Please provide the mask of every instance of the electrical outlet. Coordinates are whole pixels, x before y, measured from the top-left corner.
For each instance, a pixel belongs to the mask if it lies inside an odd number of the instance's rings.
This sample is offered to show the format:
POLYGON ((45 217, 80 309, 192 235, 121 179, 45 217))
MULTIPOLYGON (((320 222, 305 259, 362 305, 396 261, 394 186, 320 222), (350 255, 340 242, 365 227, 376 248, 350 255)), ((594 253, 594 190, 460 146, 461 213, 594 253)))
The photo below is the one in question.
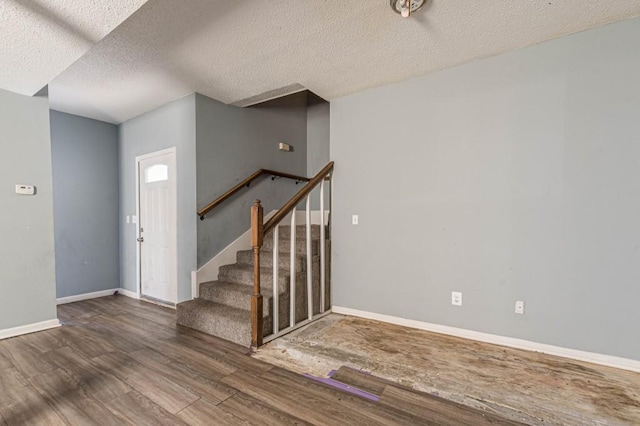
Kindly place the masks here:
POLYGON ((524 314, 524 301, 516 301, 515 306, 515 313, 518 314, 524 314))
POLYGON ((352 215, 352 225, 358 225, 359 221, 359 219, 358 215, 352 215))
POLYGON ((462 306, 462 293, 460 292, 452 292, 451 295, 451 304, 457 306, 462 306))

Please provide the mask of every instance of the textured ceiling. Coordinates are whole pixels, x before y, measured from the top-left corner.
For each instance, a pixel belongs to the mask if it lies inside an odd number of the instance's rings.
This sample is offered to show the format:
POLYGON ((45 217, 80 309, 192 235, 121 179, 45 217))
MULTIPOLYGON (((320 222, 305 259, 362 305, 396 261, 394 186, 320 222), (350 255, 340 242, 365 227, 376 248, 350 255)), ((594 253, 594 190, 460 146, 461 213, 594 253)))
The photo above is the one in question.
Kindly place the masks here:
POLYGON ((307 88, 328 100, 357 91, 408 78, 614 21, 640 15, 640 0, 482 0, 433 0, 410 19, 403 19, 391 11, 388 0, 269 0, 245 0, 223 1, 201 0, 150 0, 54 80, 50 87, 52 108, 118 123, 195 91, 226 103, 242 105, 259 99, 261 94, 277 94, 281 88, 307 88))
POLYGON ((2 37, 0 44, 0 88, 29 96, 36 93, 90 49, 94 44, 105 36, 143 4, 147 0, 111 0, 107 1, 87 0, 0 0, 0 33, 2 37))

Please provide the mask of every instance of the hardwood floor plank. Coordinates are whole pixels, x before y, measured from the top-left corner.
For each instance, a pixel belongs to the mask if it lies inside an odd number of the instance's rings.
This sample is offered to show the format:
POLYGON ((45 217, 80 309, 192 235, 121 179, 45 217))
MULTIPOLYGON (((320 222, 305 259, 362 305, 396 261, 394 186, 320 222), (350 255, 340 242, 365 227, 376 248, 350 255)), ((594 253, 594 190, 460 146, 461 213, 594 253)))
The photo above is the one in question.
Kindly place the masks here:
POLYGON ((380 396, 389 383, 384 382, 375 377, 362 372, 359 372, 350 368, 342 367, 331 377, 332 379, 367 392, 375 395, 380 396))
MULTIPOLYGON (((46 359, 42 354, 34 348, 22 342, 16 341, 13 342, 15 348, 20 350, 16 351, 9 349, 8 353, 5 353, 5 357, 8 354, 12 363, 21 373, 26 379, 43 373, 55 370, 57 367, 46 359)), ((7 339, 11 341, 15 339, 7 339)))
POLYGON ((217 348, 225 352, 236 352, 242 354, 247 354, 251 352, 250 348, 208 334, 186 327, 180 325, 176 325, 176 328, 180 333, 179 337, 192 337, 210 344, 210 346, 217 348))
POLYGON ((308 394, 312 394, 320 398, 324 398, 332 403, 332 405, 340 405, 346 410, 354 411, 369 419, 372 423, 388 425, 401 425, 412 426, 416 424, 439 424, 427 418, 421 419, 406 411, 399 410, 394 407, 381 405, 366 399, 360 397, 312 380, 280 368, 276 368, 261 376, 265 379, 284 387, 308 394))
POLYGON ((189 425, 198 426, 204 425, 219 426, 253 425, 254 424, 237 417, 233 414, 222 410, 218 407, 204 400, 199 400, 179 413, 177 416, 189 425))
POLYGON ((9 425, 42 424, 40 425, 63 425, 63 422, 51 408, 47 403, 19 372, 18 370, 13 367, 0 369, 0 424, 9 425))
POLYGON ((81 302, 76 302, 78 303, 73 303, 61 305, 58 305, 57 310, 57 315, 59 320, 64 323, 68 323, 81 321, 86 320, 98 314, 97 312, 92 309, 90 309, 88 305, 81 302))
POLYGON ((209 375, 215 376, 220 375, 227 375, 236 371, 237 367, 229 363, 225 357, 218 358, 213 355, 193 349, 187 346, 178 344, 172 341, 157 340, 149 343, 148 347, 176 361, 181 362, 190 368, 201 371, 209 375))
POLYGON ((107 402, 127 393, 132 389, 130 387, 113 375, 105 373, 92 365, 88 360, 84 358, 69 347, 65 347, 45 354, 51 362, 63 370, 81 386, 92 396, 97 400, 101 402, 107 402))
POLYGON ((28 380, 54 410, 67 424, 78 425, 117 425, 121 423, 118 418, 114 415, 100 403, 88 395, 87 391, 60 368, 31 378, 28 380))
POLYGON ((96 322, 88 323, 68 328, 74 328, 78 338, 74 339, 70 345, 78 350, 90 358, 112 351, 116 351, 126 353, 144 348, 143 343, 134 336, 123 333, 121 329, 99 322, 96 318, 96 322))
POLYGON ((266 380, 260 377, 242 372, 237 372, 224 378, 223 382, 258 400, 279 410, 300 418, 315 425, 334 425, 338 424, 361 425, 369 425, 380 424, 373 421, 359 413, 348 410, 337 404, 332 404, 330 400, 314 393, 301 393, 296 389, 266 380), (300 402, 304 394, 304 403, 300 402))
POLYGON ((179 334, 174 324, 173 326, 169 326, 156 322, 150 321, 142 317, 129 313, 119 315, 113 319, 129 327, 133 327, 137 332, 145 334, 148 336, 152 335, 158 338, 168 339, 175 337, 179 334))
POLYGON ((33 333, 24 335, 19 337, 21 341, 42 353, 43 353, 66 346, 63 332, 61 332, 62 328, 51 329, 49 333, 33 333))
POLYGON ((237 390, 218 381, 226 375, 209 375, 190 368, 182 363, 172 360, 157 352, 150 349, 144 349, 129 354, 133 359, 157 372, 165 377, 214 404, 220 403, 236 393, 237 390))
POLYGON ((65 423, 38 392, 30 385, 23 387, 15 388, 12 392, 12 397, 10 401, 3 400, 0 410, 0 416, 4 421, 6 425, 45 425, 49 426, 58 425, 65 425, 65 423))
POLYGON ((256 425, 272 426, 291 425, 310 425, 310 423, 263 403, 262 402, 243 393, 240 392, 218 405, 219 408, 230 413, 239 418, 256 425))
POLYGON ((387 386, 384 391, 380 400, 381 404, 392 407, 396 407, 411 413, 420 418, 437 420, 438 424, 457 425, 467 425, 471 426, 492 424, 507 425, 519 425, 520 423, 507 420, 494 415, 490 413, 480 412, 478 410, 455 403, 436 396, 411 391, 393 386, 387 386))
POLYGON ((185 346, 204 354, 212 358, 218 359, 235 368, 235 369, 252 372, 258 374, 268 371, 274 366, 262 361, 253 359, 245 354, 235 351, 226 351, 218 349, 210 343, 194 336, 186 335, 181 335, 168 341, 177 343, 181 346, 185 346))
POLYGON ((107 368, 111 373, 115 375, 139 392, 172 414, 175 414, 200 398, 199 396, 179 385, 153 370, 143 365, 124 354, 111 353, 94 359, 92 361, 103 368, 107 368))
POLYGON ((8 356, 5 356, 0 350, 0 370, 12 367, 13 365, 8 356))
POLYGON ((106 404, 106 407, 117 416, 126 424, 134 426, 142 426, 147 425, 151 426, 160 425, 185 425, 185 423, 181 420, 141 394, 135 391, 132 391, 115 399, 106 404))

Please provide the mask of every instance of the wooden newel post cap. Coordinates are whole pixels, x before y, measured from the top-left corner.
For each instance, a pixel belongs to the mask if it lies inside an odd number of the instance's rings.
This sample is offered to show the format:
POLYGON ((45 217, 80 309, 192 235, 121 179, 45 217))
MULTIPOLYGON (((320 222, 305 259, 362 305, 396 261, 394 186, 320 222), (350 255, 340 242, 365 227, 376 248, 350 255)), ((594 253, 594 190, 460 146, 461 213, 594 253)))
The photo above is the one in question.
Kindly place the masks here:
POLYGON ((258 205, 261 204, 261 200, 257 199, 255 200, 254 201, 254 205, 258 205))

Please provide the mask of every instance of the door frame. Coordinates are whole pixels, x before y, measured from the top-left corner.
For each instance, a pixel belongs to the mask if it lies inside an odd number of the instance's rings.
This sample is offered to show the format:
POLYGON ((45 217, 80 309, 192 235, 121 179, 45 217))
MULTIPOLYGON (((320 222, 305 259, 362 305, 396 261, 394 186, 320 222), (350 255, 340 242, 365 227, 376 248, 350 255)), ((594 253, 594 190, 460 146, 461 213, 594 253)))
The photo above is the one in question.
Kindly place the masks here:
MULTIPOLYGON (((140 299, 143 297, 141 290, 141 243, 136 240, 141 237, 140 228, 140 162, 152 158, 168 154, 173 154, 173 164, 171 164, 175 174, 175 178, 173 182, 176 197, 175 210, 176 223, 174 229, 174 234, 172 237, 174 243, 173 252, 175 256, 176 272, 175 280, 176 284, 176 295, 175 299, 177 305, 178 299, 178 246, 177 235, 178 195, 177 191, 178 185, 177 160, 177 151, 175 146, 169 148, 141 155, 135 157, 135 192, 136 214, 136 230, 135 234, 136 242, 136 284, 137 298, 140 299)), ((167 305, 167 306, 175 309, 175 306, 167 305)))

